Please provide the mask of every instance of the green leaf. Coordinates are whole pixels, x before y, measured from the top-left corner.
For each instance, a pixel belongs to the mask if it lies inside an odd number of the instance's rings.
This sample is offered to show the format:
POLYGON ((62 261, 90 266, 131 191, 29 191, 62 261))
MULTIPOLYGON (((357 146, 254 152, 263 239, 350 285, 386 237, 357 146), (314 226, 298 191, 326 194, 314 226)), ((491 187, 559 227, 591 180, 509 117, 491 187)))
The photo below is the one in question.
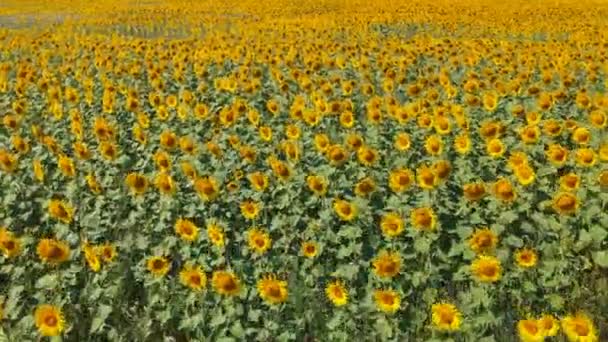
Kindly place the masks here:
POLYGON ((226 322, 226 319, 225 315, 221 314, 215 314, 209 323, 212 328, 215 328, 221 325, 226 322))
POLYGON ((99 332, 102 328, 107 318, 112 311, 112 307, 107 305, 101 304, 98 308, 95 316, 92 321, 91 326, 90 333, 95 333, 99 332))
POLYGON ((239 322, 241 321, 237 321, 231 326, 230 331, 230 333, 235 337, 241 339, 245 337, 245 332, 241 323, 239 322))
POLYGON ((56 287, 58 279, 57 274, 53 273, 49 274, 47 274, 38 279, 35 286, 39 289, 47 289, 56 287))
POLYGON ((597 265, 604 268, 608 268, 608 250, 603 250, 605 251, 599 251, 592 254, 593 260, 597 265))

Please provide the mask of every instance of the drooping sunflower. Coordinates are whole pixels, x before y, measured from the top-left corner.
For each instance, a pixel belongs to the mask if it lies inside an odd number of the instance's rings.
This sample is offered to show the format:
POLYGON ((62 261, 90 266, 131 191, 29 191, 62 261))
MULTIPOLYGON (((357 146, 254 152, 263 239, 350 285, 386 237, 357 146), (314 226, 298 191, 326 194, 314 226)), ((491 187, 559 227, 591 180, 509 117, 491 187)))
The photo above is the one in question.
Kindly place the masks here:
POLYGON ((334 280, 328 284, 325 288, 325 293, 327 297, 331 302, 334 306, 339 307, 346 305, 348 303, 349 297, 348 291, 346 287, 342 281, 338 280, 334 280))
POLYGON ((173 195, 177 190, 177 185, 173 179, 169 174, 164 172, 159 172, 155 178, 154 183, 157 189, 164 195, 173 195))
POLYGON ((162 277, 166 275, 169 271, 171 266, 170 260, 163 256, 153 256, 147 259, 146 265, 147 269, 151 273, 156 277, 162 277))
POLYGON ((471 271, 473 276, 477 281, 484 282, 492 283, 496 282, 500 279, 501 275, 501 263, 496 257, 483 255, 478 257, 472 262, 471 267, 471 271))
POLYGON ((76 173, 76 169, 73 160, 70 158, 63 155, 59 157, 58 163, 58 167, 64 176, 71 178, 75 177, 76 173))
POLYGON ((265 191, 268 188, 269 184, 269 180, 267 176, 263 173, 261 172, 255 172, 250 174, 249 173, 248 179, 250 183, 254 190, 261 192, 265 191))
POLYGON ((198 236, 199 229, 191 220, 179 218, 175 223, 174 227, 176 234, 180 236, 184 240, 191 242, 195 241, 198 236))
POLYGON ((348 201, 340 199, 336 199, 333 204, 334 210, 338 216, 342 221, 351 221, 356 218, 358 210, 356 206, 352 203, 348 201))
POLYGON ((40 160, 36 159, 34 159, 32 163, 33 168, 34 178, 39 182, 44 182, 45 177, 45 173, 44 168, 40 160))
POLYGON ((422 207, 420 208, 416 208, 412 210, 411 215, 411 221, 414 228, 418 230, 425 231, 431 231, 435 229, 436 225, 436 217, 434 212, 432 208, 426 207, 422 207))
POLYGON ((518 266, 522 268, 530 268, 534 267, 537 263, 538 259, 537 253, 533 249, 529 248, 523 248, 515 251, 515 260, 518 266))
POLYGON ((42 304, 37 306, 34 313, 34 321, 37 328, 39 332, 42 336, 59 336, 63 332, 65 325, 65 320, 61 308, 51 305, 46 304, 42 304))
POLYGON ((384 236, 391 238, 398 236, 403 232, 404 228, 404 222, 400 214, 396 212, 388 212, 382 216, 380 223, 380 227, 382 232, 384 236))
POLYGON ((38 242, 37 248, 37 253, 39 257, 43 262, 48 263, 52 265, 58 265, 66 261, 70 258, 70 248, 68 244, 62 241, 57 240, 53 239, 43 239, 38 242))
POLYGON ((272 240, 269 234, 265 231, 261 229, 257 228, 252 228, 247 231, 247 239, 248 247, 253 251, 258 254, 263 254, 270 248, 272 244, 272 240))
POLYGON ((486 194, 485 184, 481 182, 476 182, 474 183, 468 183, 463 185, 463 193, 466 199, 470 201, 477 201, 484 197, 486 194))
POLYGON ((97 272, 99 271, 101 267, 101 263, 99 253, 98 255, 98 250, 89 244, 88 243, 84 243, 82 247, 82 249, 85 259, 86 263, 92 271, 97 272))
POLYGON ((99 148, 99 152, 104 159, 109 161, 113 161, 117 158, 119 153, 118 146, 112 142, 106 141, 104 141, 100 143, 99 148))
POLYGON ((391 314, 395 313, 400 307, 401 303, 401 299, 399 294, 395 290, 391 289, 375 289, 373 295, 374 301, 376 305, 379 310, 386 313, 391 314))
POLYGON ((202 291, 206 286, 207 282, 207 278, 205 273, 200 266, 186 264, 180 272, 180 282, 185 286, 195 291, 202 291))
POLYGON ((413 172, 409 169, 403 168, 398 168, 390 171, 389 176, 389 188, 394 192, 399 193, 405 191, 410 188, 410 187, 414 181, 414 176, 413 172))
POLYGON ((239 294, 241 290, 241 283, 239 278, 231 271, 218 270, 213 272, 211 282, 213 287, 215 291, 221 295, 228 296, 235 296, 239 294))
POLYGON ((562 192, 554 195, 552 202, 552 206, 554 210, 558 213, 562 215, 570 215, 576 213, 579 205, 579 201, 577 197, 573 194, 568 192, 562 192))
POLYGON ((326 194, 328 186, 328 181, 325 177, 316 175, 311 175, 307 176, 306 180, 308 187, 315 195, 319 196, 323 196, 326 194))
POLYGON ((468 241, 469 246, 475 253, 480 254, 484 254, 491 253, 497 245, 498 241, 498 237, 493 231, 488 228, 481 228, 474 231, 468 241))
POLYGON ((366 197, 368 196, 376 190, 376 184, 374 180, 370 177, 366 177, 362 179, 355 185, 354 191, 357 196, 362 197, 366 197))
POLYGON ((461 322, 462 316, 460 312, 454 304, 448 303, 438 303, 432 305, 431 312, 432 322, 435 328, 439 330, 446 331, 456 331, 460 329, 461 322))
POLYGON ((384 250, 379 253, 372 261, 373 271, 375 275, 381 278, 386 279, 390 279, 396 276, 400 272, 401 266, 401 258, 399 253, 384 250))
POLYGON ((254 220, 258 216, 262 206, 261 205, 260 203, 250 200, 246 200, 240 204, 240 209, 241 213, 246 219, 250 220, 254 220))
POLYGON ((597 335, 597 331, 591 318, 586 314, 582 312, 579 312, 574 315, 569 315, 565 317, 561 320, 561 326, 569 341, 574 342, 594 342, 599 341, 599 337, 597 335))
POLYGON ((0 252, 7 258, 11 258, 17 256, 21 253, 22 247, 21 243, 21 239, 16 236, 5 228, 0 228, 0 252))
POLYGON ((146 191, 148 187, 148 181, 146 177, 139 173, 135 173, 133 172, 128 174, 125 181, 126 185, 130 188, 131 192, 136 195, 143 195, 146 191))
POLYGON ((72 222, 74 213, 74 209, 67 202, 60 200, 56 199, 52 199, 49 203, 48 208, 48 212, 51 217, 64 223, 68 224, 72 222))
POLYGON ((86 176, 85 175, 85 179, 89 188, 92 193, 96 194, 100 194, 104 191, 101 185, 97 180, 97 179, 93 173, 91 173, 86 176))
POLYGON ((272 274, 267 274, 262 277, 257 283, 257 290, 259 295, 266 303, 271 305, 275 305, 283 303, 287 301, 288 295, 288 291, 287 282, 283 280, 277 279, 276 275, 272 274))
POLYGON ((500 178, 493 184, 493 189, 495 196, 499 199, 504 202, 513 202, 516 198, 516 194, 515 190, 507 178, 500 178))

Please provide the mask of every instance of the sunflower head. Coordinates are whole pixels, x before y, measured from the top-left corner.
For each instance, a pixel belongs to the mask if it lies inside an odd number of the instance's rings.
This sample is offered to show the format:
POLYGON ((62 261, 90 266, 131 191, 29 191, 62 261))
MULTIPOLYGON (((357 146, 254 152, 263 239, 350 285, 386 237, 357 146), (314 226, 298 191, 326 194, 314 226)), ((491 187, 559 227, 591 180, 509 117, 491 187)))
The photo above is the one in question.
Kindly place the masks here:
POLYGON ((436 304, 433 304, 431 309, 432 313, 432 322, 435 327, 439 330, 450 331, 455 331, 460 329, 461 321, 461 314, 455 305, 448 303, 440 303, 436 304))
POLYGON ((347 288, 342 281, 338 280, 334 280, 328 284, 325 288, 325 293, 327 297, 331 302, 334 306, 338 307, 346 305, 348 302, 349 297, 347 288))
POLYGON ((496 246, 498 241, 498 238, 495 233, 491 230, 487 228, 482 228, 476 230, 471 236, 468 241, 469 246, 475 253, 480 254, 484 254, 492 252, 496 246))
POLYGON ((271 247, 272 241, 269 234, 263 230, 256 228, 251 228, 247 233, 247 240, 249 248, 253 251, 258 254, 264 254, 271 247))
POLYGON ((356 184, 355 187, 354 191, 357 196, 362 197, 366 197, 368 196, 376 190, 376 185, 375 181, 371 178, 369 177, 365 177, 356 184))
POLYGON ((259 295, 266 303, 271 305, 275 305, 283 303, 287 300, 288 296, 288 290, 286 281, 277 279, 274 274, 269 274, 262 277, 257 283, 257 290, 259 295))
POLYGON ((220 295, 229 296, 235 296, 239 294, 241 290, 241 283, 238 277, 232 272, 228 271, 219 270, 213 272, 211 282, 213 287, 220 295))
POLYGON ((523 248, 515 252, 515 260, 518 266, 524 268, 530 268, 534 267, 537 263, 538 259, 537 253, 533 249, 529 248, 523 248))
POLYGON ((191 242, 195 241, 198 236, 198 232, 199 230, 197 226, 191 221, 187 219, 179 218, 175 223, 174 228, 177 235, 181 238, 186 241, 191 242))
POLYGON ((404 222, 400 214, 396 212, 390 212, 383 215, 380 222, 380 227, 383 235, 387 237, 392 238, 398 236, 403 232, 404 228, 404 222))
POLYGON ((383 251, 376 256, 372 262, 373 267, 373 271, 378 277, 386 279, 390 279, 396 276, 400 272, 401 266, 401 258, 399 254, 395 252, 383 251))
POLYGON ((311 176, 307 176, 306 180, 308 187, 314 194, 318 196, 322 196, 326 194, 328 186, 328 180, 324 177, 316 175, 309 175, 311 176))
POLYGON ((37 253, 40 259, 44 262, 53 265, 57 265, 62 263, 66 261, 70 258, 70 248, 65 242, 53 239, 43 239, 38 242, 37 248, 37 253))
POLYGON ((395 291, 391 289, 376 289, 373 294, 373 298, 377 308, 381 311, 386 313, 391 314, 395 313, 399 308, 401 304, 401 299, 399 294, 395 291))
POLYGON ((558 193, 553 197, 553 201, 552 205, 554 210, 558 213, 562 215, 570 215, 576 213, 578 208, 579 204, 578 198, 573 194, 568 192, 561 192, 563 193, 558 193))
POLYGON ((251 200, 246 200, 240 204, 240 209, 241 213, 246 219, 250 220, 254 220, 258 216, 261 209, 261 204, 257 202, 255 202, 251 200))
POLYGON ((597 332, 592 320, 588 315, 582 312, 580 312, 573 315, 568 315, 562 319, 561 324, 562 329, 570 341, 597 341, 598 339, 597 332))
POLYGON ((138 173, 129 173, 126 178, 125 183, 130 189, 133 194, 137 195, 141 195, 145 193, 148 187, 148 182, 147 178, 143 175, 138 173))
POLYGON ((195 291, 200 291, 205 288, 207 283, 207 279, 206 275, 199 266, 187 264, 180 272, 180 282, 185 286, 195 291))
POLYGON ((356 218, 357 214, 357 207, 352 203, 348 201, 340 199, 336 199, 333 204, 334 210, 338 216, 342 221, 351 221, 356 218))
POLYGON ((478 183, 468 183, 463 186, 463 193, 466 199, 470 201, 477 201, 484 197, 486 194, 485 184, 480 182, 476 182, 478 183))
POLYGON ((169 272, 171 264, 170 265, 170 260, 165 257, 161 256, 153 256, 148 259, 146 263, 147 269, 151 273, 156 277, 161 277, 165 275, 169 272))
POLYGON ((426 207, 422 207, 420 208, 415 208, 411 213, 411 222, 415 229, 423 231, 431 231, 435 229, 436 225, 436 217, 434 212, 432 208, 426 207))
POLYGON ((471 267, 471 271, 474 277, 477 281, 491 283, 497 282, 501 276, 501 265, 500 261, 496 258, 492 256, 480 256, 472 262, 471 267))
POLYGON ((414 175, 412 171, 408 169, 404 168, 398 168, 390 171, 389 176, 389 188, 394 192, 399 193, 405 191, 410 188, 410 187, 414 182, 414 175))
POLYGON ((214 246, 219 247, 223 247, 225 243, 225 239, 223 230, 221 226, 216 223, 212 222, 208 223, 206 228, 207 236, 210 241, 214 246))
POLYGON ((17 237, 11 232, 4 228, 0 228, 0 250, 6 258, 11 258, 17 256, 21 253, 22 248, 21 243, 21 239, 17 237))
POLYGON ((318 255, 319 249, 317 243, 313 241, 306 241, 302 243, 301 248, 302 255, 306 257, 311 259, 316 257, 318 255))
POLYGON ((39 333, 43 336, 59 336, 63 332, 65 325, 65 321, 62 313, 61 308, 52 305, 44 304, 36 307, 34 314, 34 318, 35 324, 38 329, 39 333))

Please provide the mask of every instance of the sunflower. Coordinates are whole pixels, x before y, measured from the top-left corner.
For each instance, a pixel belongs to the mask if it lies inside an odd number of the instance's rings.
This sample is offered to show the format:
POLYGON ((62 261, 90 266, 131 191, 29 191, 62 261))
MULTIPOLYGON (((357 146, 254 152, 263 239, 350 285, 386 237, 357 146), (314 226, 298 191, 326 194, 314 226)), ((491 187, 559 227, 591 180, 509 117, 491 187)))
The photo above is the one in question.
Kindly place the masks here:
POLYGON ((288 296, 288 290, 286 281, 277 279, 274 274, 267 274, 260 279, 257 283, 257 290, 259 295, 267 304, 274 305, 283 303, 287 300, 288 296))
POLYGON ((285 135, 288 139, 293 140, 297 140, 300 138, 301 134, 300 128, 296 125, 294 124, 290 124, 285 127, 285 135))
POLYGON ((463 185, 463 193, 466 199, 470 201, 475 201, 479 200, 484 197, 486 193, 485 184, 481 182, 476 182, 478 183, 468 183, 463 185))
POLYGON ((155 178, 155 182, 154 183, 157 188, 162 194, 166 195, 170 195, 174 194, 177 190, 177 186, 172 177, 168 174, 164 172, 160 172, 155 178))
POLYGON ((315 258, 318 254, 318 246, 316 242, 312 241, 306 241, 302 243, 301 247, 301 251, 304 256, 308 258, 315 258))
POLYGON ((605 162, 608 161, 608 143, 603 143, 600 147, 598 152, 599 158, 600 160, 605 162))
POLYGON ((74 165, 74 163, 72 159, 66 156, 59 156, 58 166, 63 175, 67 177, 73 178, 76 174, 76 169, 74 165))
POLYGON ((477 281, 493 283, 498 281, 501 276, 501 265, 500 261, 496 258, 492 256, 487 256, 483 255, 478 257, 472 262, 471 267, 471 271, 474 277, 477 281))
POLYGON ((247 237, 248 247, 256 253, 259 254, 264 254, 271 246, 272 242, 271 238, 269 234, 263 230, 256 228, 252 228, 247 231, 247 237))
POLYGON ((580 185, 580 177, 576 174, 572 172, 569 173, 561 176, 560 179, 560 186, 562 190, 567 191, 574 191, 578 189, 580 185))
POLYGON ((362 136, 356 133, 352 133, 347 136, 346 137, 345 142, 347 146, 350 150, 357 151, 364 145, 364 142, 362 136))
POLYGON ((178 140, 174 132, 173 132, 169 130, 165 130, 160 134, 159 139, 160 145, 164 148, 170 150, 174 149, 177 145, 178 144, 178 140))
POLYGON ((319 133, 321 134, 316 134, 314 137, 315 148, 321 153, 325 153, 328 148, 331 144, 328 136, 325 134, 319 133))
POLYGON ((27 153, 29 151, 30 147, 28 141, 24 139, 18 135, 13 135, 11 138, 11 143, 13 147, 18 153, 23 154, 27 153))
POLYGON ((249 220, 253 220, 258 216, 261 209, 261 204, 253 201, 252 200, 248 200, 243 202, 240 204, 240 209, 241 213, 245 218, 249 220))
POLYGON ((336 199, 333 204, 334 210, 338 216, 342 221, 352 221, 357 215, 358 210, 356 206, 352 203, 345 200, 336 199))
POLYGON ((268 188, 269 182, 268 178, 264 173, 260 172, 255 172, 248 175, 248 179, 250 183, 254 190, 261 192, 265 191, 268 188))
POLYGON ((510 154, 508 161, 508 166, 513 170, 514 170, 521 167, 526 166, 529 164, 528 160, 528 156, 524 153, 519 151, 515 151, 510 154))
POLYGON ((603 170, 598 174, 597 181, 601 187, 606 188, 608 188, 608 170, 603 170))
POLYGON ((62 313, 61 308, 52 305, 44 304, 36 307, 34 314, 34 321, 37 328, 39 332, 42 336, 59 336, 64 331, 65 321, 62 313))
POLYGON ((404 222, 400 214, 395 212, 390 212, 383 215, 380 222, 380 227, 383 234, 386 237, 392 238, 398 236, 403 232, 404 228, 404 222))
POLYGON ((191 242, 195 241, 198 236, 199 229, 191 220, 179 218, 175 223, 174 227, 175 231, 182 239, 186 241, 191 242))
POLYGON ((101 266, 100 258, 98 252, 98 250, 87 243, 85 243, 82 247, 83 255, 84 253, 85 260, 90 269, 94 271, 94 272, 98 272, 100 270, 101 266))
POLYGON ((555 166, 561 166, 565 164, 567 160, 568 156, 568 150, 564 147, 558 144, 550 144, 546 150, 545 153, 550 162, 555 166))
POLYGON ((524 268, 530 268, 534 267, 537 263, 538 259, 537 253, 533 249, 527 248, 516 250, 515 255, 515 260, 518 266, 524 268))
POLYGON ((262 140, 266 142, 270 142, 272 139, 272 128, 268 126, 263 126, 259 128, 259 135, 262 140))
POLYGON ((461 321, 461 314, 455 305, 448 303, 438 303, 432 305, 431 310, 432 323, 438 330, 447 331, 456 331, 460 329, 461 321))
POLYGON ((520 184, 524 186, 530 185, 535 179, 535 173, 534 169, 530 166, 526 164, 519 167, 515 168, 514 172, 517 179, 520 184))
POLYGON ((225 238, 223 230, 221 226, 216 223, 212 222, 211 222, 207 224, 206 231, 208 239, 210 240, 213 245, 220 248, 224 246, 225 242, 225 238))
POLYGON ((414 175, 412 171, 408 169, 404 168, 398 168, 390 171, 389 176, 389 188, 394 192, 399 193, 405 191, 410 188, 410 187, 414 181, 414 175))
POLYGON ((62 263, 66 261, 70 258, 70 248, 68 244, 62 241, 57 240, 53 239, 43 239, 38 242, 37 248, 37 253, 39 257, 43 262, 48 263, 53 265, 57 265, 62 263))
POLYGON ((390 279, 394 277, 400 272, 401 266, 401 258, 399 254, 394 252, 385 251, 381 251, 372 261, 373 269, 374 274, 379 277, 386 279, 390 279))
POLYGON ((444 181, 448 178, 451 173, 452 169, 452 167, 449 161, 445 160, 437 160, 432 166, 432 172, 435 174, 439 181, 444 181))
POLYGON ((372 178, 368 177, 366 177, 362 179, 355 185, 354 191, 357 196, 362 197, 366 197, 372 193, 376 190, 376 186, 375 182, 372 178))
POLYGON ((137 195, 141 195, 145 193, 148 187, 148 182, 147 178, 143 175, 139 173, 129 173, 126 178, 125 182, 130 189, 133 194, 137 195))
POLYGON ((288 181, 291 177, 293 173, 293 172, 290 166, 283 162, 273 157, 269 158, 269 163, 273 173, 283 181, 288 181))
POLYGON ((147 270, 151 273, 156 277, 163 277, 169 272, 171 264, 169 260, 163 256, 155 256, 148 258, 146 264, 147 270))
POLYGON ((399 294, 395 291, 391 289, 375 289, 373 295, 374 301, 378 309, 383 312, 391 314, 396 312, 399 308, 401 304, 401 299, 399 294))
POLYGON ((595 164, 597 160, 597 156, 596 154, 592 149, 588 148, 581 148, 577 150, 576 150, 575 154, 576 160, 577 165, 585 167, 591 167, 595 164))
POLYGON ((202 270, 200 266, 195 266, 190 264, 186 264, 179 274, 180 278, 180 282, 185 286, 197 292, 202 290, 206 287, 207 281, 206 274, 202 270))
POLYGON ((420 208, 416 208, 412 210, 411 215, 411 222, 415 229, 425 231, 431 231, 435 229, 436 225, 436 217, 434 212, 432 208, 426 207, 422 207, 420 208))
POLYGON ((537 143, 540 137, 541 133, 540 129, 538 126, 534 125, 529 125, 522 128, 519 133, 521 141, 525 143, 526 144, 533 144, 537 143))
POLYGON ((543 122, 543 129, 544 133, 551 137, 555 137, 559 136, 562 132, 563 128, 561 122, 555 119, 550 119, 543 122))
POLYGON ((171 162, 170 157, 168 153, 162 150, 158 150, 154 155, 153 158, 156 165, 159 170, 159 171, 164 172, 169 171, 171 168, 171 162))
POLYGON ((326 153, 327 157, 332 165, 337 166, 342 164, 348 159, 349 155, 347 151, 339 144, 335 144, 329 147, 328 146, 326 153))
POLYGON ((578 127, 572 132, 571 137, 572 140, 579 145, 588 145, 591 139, 591 133, 588 128, 582 127, 578 127))
POLYGON ((4 228, 0 228, 0 250, 6 258, 11 258, 17 256, 21 253, 21 239, 17 237, 11 232, 4 228))
POLYGON ((345 286, 343 282, 339 280, 334 280, 328 284, 325 288, 325 293, 327 297, 332 303, 334 306, 338 307, 346 305, 348 303, 349 297, 348 291, 345 286))
POLYGON ((436 135, 430 135, 430 136, 426 138, 424 146, 427 153, 432 156, 436 156, 441 154, 443 150, 443 142, 440 136, 436 135))
POLYGON ((393 145, 397 150, 402 152, 406 151, 410 148, 411 144, 411 140, 409 135, 407 133, 401 132, 400 133, 396 133, 394 137, 394 141, 393 145))
POLYGON ((339 121, 342 127, 347 128, 351 128, 354 126, 355 122, 355 117, 352 111, 345 111, 341 113, 339 117, 339 121))
POLYGON ((462 155, 463 155, 469 152, 471 148, 471 141, 467 133, 463 133, 455 137, 454 142, 454 148, 456 152, 462 155))
POLYGON ((99 194, 103 192, 103 189, 97 180, 97 179, 93 173, 91 173, 86 176, 85 175, 85 179, 89 188, 91 192, 95 194, 99 194))
POLYGON ((573 214, 577 211, 579 204, 578 198, 575 195, 568 192, 561 192, 563 193, 558 193, 553 197, 552 206, 556 212, 562 215, 568 215, 573 214))
POLYGON ((559 323, 555 317, 549 314, 546 314, 542 316, 538 320, 539 325, 543 332, 543 335, 550 337, 556 336, 559 329, 559 323))
POLYGON ((504 202, 513 202, 516 197, 516 193, 514 189, 509 180, 504 178, 500 178, 493 184, 493 190, 496 197, 504 202))
POLYGON ((49 203, 48 208, 48 212, 51 217, 64 223, 68 224, 72 222, 74 214, 74 210, 71 205, 64 201, 56 199, 52 199, 49 203))
POLYGON ((605 128, 608 124, 608 117, 604 111, 600 110, 593 110, 589 115, 589 120, 592 125, 596 128, 601 129, 605 128))
POLYGON ((197 179, 194 184, 194 188, 200 197, 205 201, 211 201, 215 199, 219 194, 220 189, 219 188, 218 182, 214 177, 210 176, 206 176, 197 179))
POLYGON ((499 137, 501 132, 501 126, 499 123, 492 121, 486 121, 481 123, 479 130, 480 135, 486 140, 490 140, 495 139, 499 137))
POLYGON ((308 187, 315 195, 319 196, 323 196, 326 194, 328 186, 328 182, 326 178, 321 176, 313 175, 309 175, 311 176, 307 176, 306 180, 308 187))
POLYGON ((367 146, 363 146, 357 150, 357 157, 359 162, 363 165, 368 167, 372 166, 378 161, 379 157, 379 155, 377 151, 367 146))
POLYGON ((544 341, 546 337, 542 328, 537 320, 528 319, 518 321, 517 326, 518 333, 520 338, 520 341, 525 342, 540 342, 544 341))
POLYGON ((475 253, 480 254, 486 254, 492 252, 496 246, 498 242, 498 238, 494 232, 488 228, 481 228, 474 231, 468 241, 469 246, 475 253))
POLYGON ((95 253, 100 256, 102 261, 108 263, 112 263, 117 256, 117 253, 116 248, 113 244, 109 243, 104 243, 103 245, 97 246, 95 247, 96 251, 95 253))
POLYGON ((241 290, 241 283, 238 277, 232 272, 228 271, 219 270, 213 272, 211 282, 213 287, 220 295, 229 296, 235 296, 239 294, 241 290))
POLYGON ((36 159, 34 159, 32 163, 33 168, 34 178, 39 182, 44 182, 45 177, 45 173, 44 168, 40 160, 36 159))
POLYGON ((570 342, 594 342, 599 340, 596 329, 591 318, 583 312, 579 312, 574 315, 569 315, 565 317, 561 320, 561 325, 562 329, 570 342))
POLYGON ((109 161, 113 161, 118 157, 118 153, 119 153, 117 145, 111 142, 107 141, 104 141, 100 143, 99 147, 99 151, 102 157, 107 160, 109 161))
POLYGON ((498 158, 502 157, 505 152, 506 149, 504 145, 500 139, 496 138, 489 140, 486 145, 486 151, 490 156, 494 158, 498 158))

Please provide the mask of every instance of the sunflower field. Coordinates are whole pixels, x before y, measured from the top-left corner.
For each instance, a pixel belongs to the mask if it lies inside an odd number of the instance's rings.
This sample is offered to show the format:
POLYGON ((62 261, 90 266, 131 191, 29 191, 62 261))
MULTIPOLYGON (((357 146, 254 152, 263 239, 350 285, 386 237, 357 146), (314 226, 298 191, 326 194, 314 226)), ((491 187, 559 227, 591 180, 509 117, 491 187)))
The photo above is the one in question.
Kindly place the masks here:
POLYGON ((608 3, 597 0, 430 1, 358 0, 197 1, 129 0, 69 1, 4 0, 0 4, 0 341, 461 341, 588 342, 608 340, 608 3))

